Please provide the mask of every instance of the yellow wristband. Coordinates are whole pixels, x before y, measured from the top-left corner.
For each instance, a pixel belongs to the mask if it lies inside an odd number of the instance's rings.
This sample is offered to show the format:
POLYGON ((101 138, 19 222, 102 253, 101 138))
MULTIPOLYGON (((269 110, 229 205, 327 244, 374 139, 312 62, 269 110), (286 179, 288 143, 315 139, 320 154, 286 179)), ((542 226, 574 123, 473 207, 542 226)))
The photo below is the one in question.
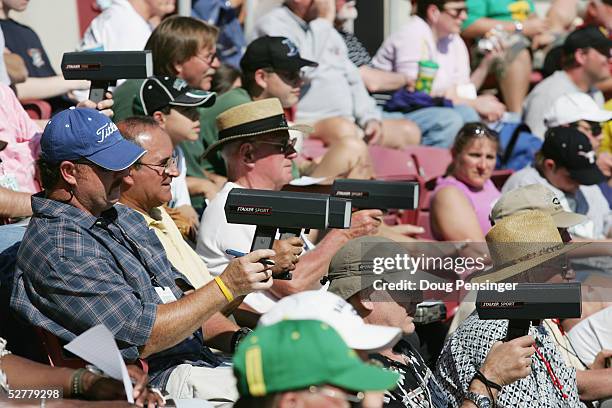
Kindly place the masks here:
POLYGON ((221 276, 218 276, 214 277, 214 280, 225 297, 228 301, 228 302, 232 302, 234 300, 234 296, 233 295, 229 289, 225 284, 220 277, 221 276))

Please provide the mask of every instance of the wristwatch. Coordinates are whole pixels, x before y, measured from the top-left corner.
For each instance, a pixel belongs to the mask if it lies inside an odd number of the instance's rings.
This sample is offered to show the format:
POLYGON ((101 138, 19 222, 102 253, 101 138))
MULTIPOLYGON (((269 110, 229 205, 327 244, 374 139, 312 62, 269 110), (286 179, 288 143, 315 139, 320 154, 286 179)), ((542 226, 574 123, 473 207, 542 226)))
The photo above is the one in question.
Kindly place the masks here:
POLYGON ((493 407, 493 403, 490 397, 484 395, 478 394, 468 390, 465 395, 465 399, 466 399, 472 402, 479 408, 491 408, 493 407))
POLYGON ((515 28, 515 32, 517 33, 521 33, 523 32, 524 26, 522 22, 514 20, 513 23, 515 28))
POLYGON ((234 333, 231 338, 231 351, 233 354, 236 350, 240 342, 249 335, 252 331, 250 328, 246 327, 241 327, 240 329, 235 332, 234 333))

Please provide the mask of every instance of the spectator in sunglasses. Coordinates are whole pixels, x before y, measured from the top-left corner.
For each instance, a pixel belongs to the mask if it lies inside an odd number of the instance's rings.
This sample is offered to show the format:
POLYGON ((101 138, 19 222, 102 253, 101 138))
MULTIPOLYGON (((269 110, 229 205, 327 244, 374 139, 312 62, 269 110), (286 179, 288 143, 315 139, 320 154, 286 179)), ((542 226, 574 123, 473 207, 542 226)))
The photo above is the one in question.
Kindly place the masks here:
POLYGON ((574 127, 586 135, 594 150, 597 154, 597 158, 596 162, 601 171, 609 178, 612 174, 612 158, 608 152, 604 153, 600 150, 603 138, 602 125, 612 119, 612 112, 600 108, 594 100, 586 94, 577 92, 565 94, 555 100, 551 108, 545 116, 544 120, 547 127, 566 126, 574 127))

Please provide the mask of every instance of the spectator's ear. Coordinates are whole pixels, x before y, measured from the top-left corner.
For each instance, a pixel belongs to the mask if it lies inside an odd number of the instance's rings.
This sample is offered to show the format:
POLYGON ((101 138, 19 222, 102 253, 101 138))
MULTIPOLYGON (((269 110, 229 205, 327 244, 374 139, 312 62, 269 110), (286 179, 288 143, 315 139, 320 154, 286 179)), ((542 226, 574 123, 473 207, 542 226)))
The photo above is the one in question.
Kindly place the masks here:
POLYGON ((440 15, 440 10, 437 5, 431 4, 427 6, 427 10, 426 15, 429 22, 436 22, 438 19, 440 15))
POLYGON ((165 116, 162 112, 158 111, 155 111, 152 116, 156 121, 158 124, 163 125, 165 124, 165 116))
POLYGON ((555 171, 557 167, 556 163, 551 159, 546 159, 543 161, 544 167, 544 168, 551 171, 555 171))
POLYGON ((263 69, 257 69, 254 74, 254 81, 257 85, 258 86, 263 89, 267 89, 267 80, 269 73, 267 72, 263 69))
POLYGON ((77 174, 77 169, 75 163, 68 161, 64 161, 60 164, 59 168, 62 179, 68 184, 72 187, 76 186, 77 182, 76 176, 77 174))
POLYGON ((244 163, 248 165, 252 165, 254 162, 254 156, 255 158, 253 146, 251 143, 244 143, 240 146, 239 150, 239 154, 240 160, 244 163))
POLYGON ((576 63, 580 66, 581 66, 585 65, 587 57, 588 49, 578 49, 574 51, 574 56, 576 63))

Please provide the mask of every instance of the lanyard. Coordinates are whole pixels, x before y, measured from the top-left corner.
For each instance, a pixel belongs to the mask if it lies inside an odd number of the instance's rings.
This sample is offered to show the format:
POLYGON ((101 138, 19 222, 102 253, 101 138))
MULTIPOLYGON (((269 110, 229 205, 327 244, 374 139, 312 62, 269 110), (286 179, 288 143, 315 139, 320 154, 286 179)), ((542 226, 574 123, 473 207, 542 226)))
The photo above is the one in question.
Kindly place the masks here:
POLYGON ((158 287, 162 287, 157 277, 150 269, 147 263, 142 258, 140 254, 140 250, 147 251, 131 238, 118 223, 114 223, 120 231, 122 236, 128 243, 130 247, 126 247, 122 241, 114 233, 109 227, 111 221, 103 217, 100 217, 95 224, 108 232, 112 239, 124 247, 134 255, 143 266, 149 277, 152 285, 158 287))
POLYGON ((541 352, 536 344, 534 344, 535 351, 544 364, 546 368, 548 374, 552 381, 554 386, 559 390, 563 399, 568 399, 568 395, 563 391, 563 385, 557 376, 554 372, 550 363, 544 356, 542 352, 541 352))

